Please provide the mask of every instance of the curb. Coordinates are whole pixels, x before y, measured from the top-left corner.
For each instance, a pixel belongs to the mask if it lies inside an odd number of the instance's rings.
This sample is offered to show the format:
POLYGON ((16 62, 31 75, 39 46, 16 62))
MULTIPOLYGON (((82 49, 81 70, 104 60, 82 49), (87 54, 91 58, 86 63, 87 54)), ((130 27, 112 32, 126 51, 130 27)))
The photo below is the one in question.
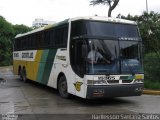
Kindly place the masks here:
POLYGON ((154 90, 143 90, 143 94, 154 95, 160 95, 160 91, 154 90))

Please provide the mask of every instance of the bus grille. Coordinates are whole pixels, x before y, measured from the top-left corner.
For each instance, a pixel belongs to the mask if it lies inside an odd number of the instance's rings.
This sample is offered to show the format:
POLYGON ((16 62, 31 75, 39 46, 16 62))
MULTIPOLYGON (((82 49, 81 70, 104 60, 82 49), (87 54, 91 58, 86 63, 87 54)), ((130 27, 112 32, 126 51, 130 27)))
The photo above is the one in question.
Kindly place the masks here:
MULTIPOLYGON (((119 80, 108 80, 106 81, 110 84, 119 84, 119 80)), ((133 81, 131 80, 122 80, 122 83, 131 83, 133 81)))
POLYGON ((129 80, 122 80, 122 83, 131 83, 133 81, 129 80))
POLYGON ((118 85, 119 81, 120 80, 108 80, 106 81, 110 84, 116 84, 117 83, 118 85))

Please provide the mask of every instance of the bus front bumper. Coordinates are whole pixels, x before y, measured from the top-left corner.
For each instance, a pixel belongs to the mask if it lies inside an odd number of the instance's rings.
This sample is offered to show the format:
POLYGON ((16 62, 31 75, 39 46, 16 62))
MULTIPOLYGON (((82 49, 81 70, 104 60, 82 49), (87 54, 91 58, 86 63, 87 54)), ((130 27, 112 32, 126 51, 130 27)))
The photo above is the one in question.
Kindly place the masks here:
POLYGON ((143 83, 138 83, 140 84, 131 84, 123 85, 125 84, 121 85, 106 85, 108 86, 104 85, 88 85, 87 88, 87 92, 86 97, 87 99, 102 98, 120 97, 133 96, 139 96, 141 95, 143 91, 144 85, 143 83))

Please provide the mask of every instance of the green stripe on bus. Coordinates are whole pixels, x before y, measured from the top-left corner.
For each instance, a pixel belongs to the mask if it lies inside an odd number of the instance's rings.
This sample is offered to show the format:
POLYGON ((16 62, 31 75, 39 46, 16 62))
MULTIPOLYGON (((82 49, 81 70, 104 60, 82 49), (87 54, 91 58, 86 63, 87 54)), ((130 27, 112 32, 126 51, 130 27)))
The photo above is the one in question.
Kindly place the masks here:
POLYGON ((39 65, 37 77, 37 81, 41 83, 43 75, 45 68, 44 70, 46 62, 49 50, 43 50, 41 58, 39 65))
POLYGON ((43 74, 42 83, 43 84, 45 84, 45 86, 48 82, 49 78, 52 68, 54 60, 57 50, 58 49, 50 49, 48 53, 47 60, 45 66, 45 68, 43 69, 45 69, 43 74))
POLYGON ((44 68, 45 64, 40 62, 39 65, 37 77, 37 82, 40 82, 41 84, 42 77, 44 72, 44 68))
POLYGON ((40 61, 38 73, 37 80, 39 82, 46 85, 47 84, 49 79, 49 75, 50 75, 54 60, 56 52, 57 52, 57 49, 50 49, 48 50, 44 50, 42 54, 41 61, 40 61))

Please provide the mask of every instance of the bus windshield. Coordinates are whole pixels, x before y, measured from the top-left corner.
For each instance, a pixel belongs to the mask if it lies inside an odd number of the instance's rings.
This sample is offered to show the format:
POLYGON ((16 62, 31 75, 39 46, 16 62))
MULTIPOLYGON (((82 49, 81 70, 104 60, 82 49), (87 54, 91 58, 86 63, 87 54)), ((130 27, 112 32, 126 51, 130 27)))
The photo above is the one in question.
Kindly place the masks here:
POLYGON ((132 74, 141 73, 143 72, 142 67, 141 51, 141 45, 139 42, 135 41, 127 41, 109 40, 89 39, 88 42, 89 43, 88 46, 89 51, 87 57, 87 73, 90 74, 121 74, 119 73, 128 74, 132 74))
POLYGON ((139 34, 137 26, 133 24, 126 24, 109 22, 82 20, 80 21, 76 21, 72 23, 71 27, 71 34, 70 53, 71 65, 73 69, 79 76, 83 77, 84 74, 134 74, 143 73, 142 54, 142 41, 139 34), (85 52, 85 56, 84 58, 84 54, 85 52), (87 46, 85 47, 82 46, 87 46))

